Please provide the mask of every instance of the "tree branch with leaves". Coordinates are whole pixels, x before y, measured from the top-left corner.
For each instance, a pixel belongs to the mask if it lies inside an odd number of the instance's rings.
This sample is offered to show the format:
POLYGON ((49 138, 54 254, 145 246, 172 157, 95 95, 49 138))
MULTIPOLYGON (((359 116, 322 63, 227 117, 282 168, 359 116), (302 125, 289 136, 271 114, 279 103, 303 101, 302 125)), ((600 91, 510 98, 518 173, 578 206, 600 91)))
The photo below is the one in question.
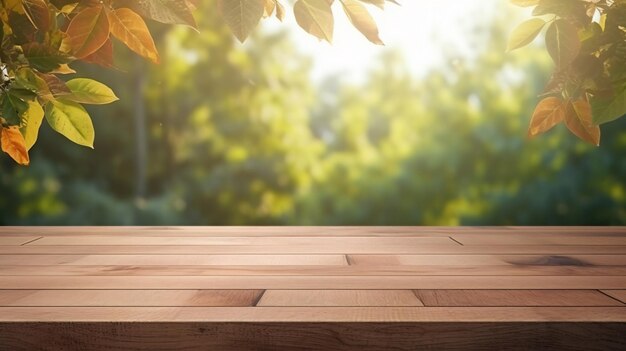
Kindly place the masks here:
POLYGON ((626 114, 626 0, 511 0, 513 4, 524 7, 534 7, 532 13, 535 17, 522 23, 512 32, 509 42, 508 50, 514 50, 529 44, 545 29, 545 43, 548 53, 554 61, 555 68, 531 119, 528 135, 532 137, 546 132, 558 124, 564 123, 571 132, 581 139, 594 145, 599 145, 601 136, 600 125, 616 120, 626 114))
MULTIPOLYGON (((117 40, 137 54, 154 63, 159 63, 159 55, 145 19, 171 24, 179 24, 197 28, 192 12, 198 4, 196 0, 0 0, 0 129, 1 148, 19 164, 26 165, 30 162, 29 151, 36 143, 39 130, 45 120, 50 127, 74 143, 93 148, 95 136, 93 124, 83 104, 107 104, 118 100, 113 91, 102 83, 86 78, 63 79, 63 77, 76 73, 69 65, 78 61, 99 65, 108 68, 114 68, 113 40, 117 40)), ((396 2, 392 0, 297 0, 293 6, 294 17, 304 30, 322 40, 332 41, 334 22, 331 6, 341 4, 350 22, 371 42, 382 45, 377 27, 366 6, 373 5, 383 9, 386 2, 396 2)), ((274 16, 282 21, 286 13, 285 6, 277 0, 216 0, 225 21, 239 40, 243 42, 262 19, 274 16)))
MULTIPOLYGON (((45 120, 50 127, 79 145, 93 148, 95 133, 91 119, 83 104, 106 104, 119 100, 113 91, 102 83, 86 78, 64 78, 75 73, 71 64, 80 61, 108 68, 115 68, 113 41, 119 41, 135 53, 154 63, 159 63, 159 54, 145 20, 196 27, 193 12, 198 4, 196 0, 0 0, 0 147, 19 164, 29 164, 29 150, 35 145, 40 128, 45 120)), ((600 125, 626 115, 626 0, 510 0, 516 5, 533 8, 534 18, 527 20, 514 30, 509 41, 509 51, 528 45, 545 29, 546 47, 555 64, 554 72, 531 119, 528 135, 534 136, 545 132, 562 122, 578 137, 594 145, 600 144, 600 125)), ((394 0, 296 0, 292 6, 293 14, 299 26, 318 39, 332 42, 334 27, 333 6, 340 6, 353 26, 374 44, 383 44, 376 24, 368 9, 370 5, 383 9, 387 3, 398 3, 394 0)), ((275 17, 282 21, 288 11, 280 0, 216 0, 216 6, 236 38, 243 42, 263 18, 275 17)))

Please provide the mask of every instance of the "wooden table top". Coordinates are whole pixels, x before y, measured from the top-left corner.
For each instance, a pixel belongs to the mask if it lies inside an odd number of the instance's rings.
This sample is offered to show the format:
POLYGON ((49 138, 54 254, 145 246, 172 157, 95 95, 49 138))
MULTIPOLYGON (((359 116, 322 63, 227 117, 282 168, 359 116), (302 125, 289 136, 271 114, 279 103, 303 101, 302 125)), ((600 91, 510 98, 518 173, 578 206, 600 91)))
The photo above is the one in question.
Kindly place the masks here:
POLYGON ((74 228, 52 227, 0 227, 0 321, 9 321, 398 321, 626 321, 626 228, 465 228, 393 227, 182 227, 172 228, 84 227, 74 228))
POLYGON ((620 323, 622 330, 626 319, 626 227, 587 228, 572 227, 286 227, 4 227, 0 229, 0 323, 99 322, 278 323, 398 323, 587 322, 620 323))

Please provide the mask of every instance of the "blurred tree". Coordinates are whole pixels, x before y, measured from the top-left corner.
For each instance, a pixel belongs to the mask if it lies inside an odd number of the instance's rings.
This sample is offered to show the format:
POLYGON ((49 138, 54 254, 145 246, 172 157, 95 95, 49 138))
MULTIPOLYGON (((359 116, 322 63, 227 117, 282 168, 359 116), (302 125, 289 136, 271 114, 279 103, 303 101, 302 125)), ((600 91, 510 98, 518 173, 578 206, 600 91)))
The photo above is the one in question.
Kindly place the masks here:
POLYGON ((626 145, 619 126, 607 131, 605 144, 599 150, 570 139, 562 126, 541 140, 526 140, 524 129, 527 122, 519 116, 531 116, 534 99, 543 86, 551 64, 536 46, 525 53, 505 56, 505 18, 478 30, 484 50, 476 59, 466 61, 451 59, 446 67, 432 72, 419 82, 410 78, 406 65, 398 55, 391 54, 381 59, 384 65, 372 74, 365 86, 335 86, 338 98, 317 112, 313 125, 318 135, 328 141, 324 174, 314 186, 316 190, 303 198, 292 220, 296 223, 319 224, 362 224, 395 225, 440 224, 461 225, 617 224, 626 222, 626 163, 619 155, 624 153, 626 145))
MULTIPOLYGON (((201 10, 197 19, 200 32, 157 25, 152 28, 163 64, 137 68, 130 52, 121 52, 118 71, 103 73, 86 66, 87 74, 111 86, 121 98, 121 102, 91 110, 99 134, 94 152, 59 143, 60 136, 46 129, 32 152, 33 167, 17 168, 7 159, 0 162, 0 223, 5 224, 222 224, 394 224, 626 224, 626 163, 621 156, 626 149, 626 138, 619 123, 605 133, 603 146, 596 149, 570 137, 562 125, 538 139, 526 139, 527 118, 553 64, 539 46, 508 55, 504 54, 509 17, 504 16, 494 23, 485 23, 473 33, 477 55, 469 59, 456 58, 451 52, 450 59, 420 78, 413 77, 399 52, 387 52, 363 84, 349 84, 331 79, 316 88, 309 80, 309 64, 284 34, 258 34, 243 47, 234 44, 230 32, 214 12, 201 10), (145 130, 135 130, 132 73, 145 68, 145 130), (147 162, 138 162, 136 132, 146 133, 147 162), (137 170, 145 171, 145 191, 137 192, 137 170)), ((200 6, 213 6, 209 0, 200 6)))
MULTIPOLYGON (((313 102, 313 90, 308 80, 309 62, 295 51, 283 34, 260 36, 245 50, 234 47, 231 35, 215 12, 199 10, 198 23, 200 34, 185 28, 167 28, 157 25, 153 31, 163 59, 160 66, 138 66, 130 54, 119 57, 120 71, 113 73, 87 67, 83 70, 112 87, 123 99, 117 104, 92 110, 100 136, 98 147, 87 158, 82 150, 61 146, 49 147, 57 142, 54 135, 44 132, 33 153, 43 163, 58 164, 59 169, 48 172, 45 177, 55 179, 64 186, 51 196, 62 210, 53 213, 43 210, 20 215, 8 203, 1 219, 10 223, 62 222, 67 224, 136 223, 240 223, 244 222, 277 223, 293 205, 293 194, 306 188, 322 144, 314 139, 308 127, 308 112, 313 102), (146 124, 128 117, 141 114, 132 98, 138 87, 130 82, 145 69, 146 124), (147 147, 136 138, 143 134, 147 137, 147 147), (81 164, 80 170, 66 170, 72 164, 81 164), (144 170, 146 153, 149 149, 149 162, 144 170), (117 212, 125 213, 115 218, 117 212)), ((6 165, 4 188, 16 186, 19 178, 8 174, 30 173, 40 182, 43 176, 37 170, 12 170, 6 165)), ((215 6, 212 1, 204 1, 203 7, 215 6)), ((22 203, 23 197, 16 193, 14 200, 22 203)))

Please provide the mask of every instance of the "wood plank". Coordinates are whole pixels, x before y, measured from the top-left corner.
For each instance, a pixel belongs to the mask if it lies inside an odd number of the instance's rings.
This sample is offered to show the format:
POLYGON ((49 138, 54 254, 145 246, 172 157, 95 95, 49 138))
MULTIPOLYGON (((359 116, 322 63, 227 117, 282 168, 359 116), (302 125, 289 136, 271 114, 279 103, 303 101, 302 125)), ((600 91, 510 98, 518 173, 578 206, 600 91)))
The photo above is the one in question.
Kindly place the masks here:
MULTIPOLYGON (((345 226, 336 227, 330 226, 259 226, 255 227, 245 226, 199 226, 189 227, 165 226, 161 227, 121 226, 74 226, 70 227, 62 226, 24 227, 0 227, 0 235, 34 235, 57 236, 96 236, 103 235, 126 236, 130 234, 144 236, 223 236, 227 237, 246 236, 274 236, 295 237, 304 236, 309 237, 380 236, 385 237, 390 235, 397 236, 424 236, 441 235, 445 236, 455 231, 458 227, 417 227, 411 226, 407 227, 369 226, 365 227, 345 226)), ((499 232, 508 231, 503 227, 464 227, 464 232, 480 233, 489 232, 499 232)))
POLYGON ((324 289, 351 289, 355 290, 374 289, 389 289, 393 290, 414 289, 598 289, 621 290, 626 289, 626 276, 388 276, 384 276, 39 276, 35 279, 31 276, 0 276, 0 289, 130 289, 233 289, 309 289, 313 290, 324 289))
POLYGON ((382 237, 378 238, 362 237, 277 237, 214 237, 210 236, 198 237, 181 236, 171 237, 162 237, 140 236, 135 234, 127 236, 46 236, 30 244, 35 246, 52 245, 66 245, 70 246, 77 245, 169 245, 218 245, 222 246, 237 245, 298 245, 302 246, 318 244, 347 246, 352 245, 366 245, 370 246, 383 245, 394 245, 399 246, 404 245, 413 246, 437 244, 442 245, 459 246, 448 237, 382 237))
POLYGON ((254 306, 264 290, 0 290, 0 306, 41 307, 59 307, 66 306, 89 307, 110 307, 120 306, 139 307, 187 306, 194 307, 249 307, 254 306))
POLYGON ((0 265, 0 276, 48 276, 52 275, 63 276, 202 276, 210 275, 221 276, 255 275, 260 276, 274 275, 281 276, 299 275, 304 276, 378 276, 382 275, 393 276, 414 276, 418 275, 433 276, 471 276, 475 275, 518 276, 590 276, 594 275, 607 276, 626 276, 626 266, 508 266, 502 265, 490 266, 486 265, 470 266, 436 266, 432 265, 414 266, 379 266, 355 265, 351 266, 301 265, 296 266, 266 265, 178 265, 174 266, 168 265, 18 265, 0 265))
POLYGON ((0 265, 168 265, 172 266, 181 265, 347 265, 345 255, 179 255, 62 255, 0 255, 0 265))
POLYGON ((421 245, 417 246, 395 245, 340 245, 313 244, 309 245, 230 245, 226 246, 206 245, 174 245, 168 246, 158 245, 154 246, 136 245, 127 246, 123 245, 71 246, 58 246, 54 245, 38 246, 0 246, 0 254, 76 254, 80 255, 103 254, 111 254, 146 255, 155 254, 166 255, 221 254, 363 254, 416 254, 481 255, 488 254, 511 255, 521 254, 528 255, 560 255, 593 254, 622 255, 626 254, 626 246, 613 245, 609 246, 596 245, 592 246, 573 245, 545 246, 537 245, 485 246, 475 245, 471 246, 449 245, 421 245))
POLYGON ((579 235, 615 234, 622 235, 626 234, 626 226, 599 227, 577 226, 524 227, 514 226, 507 226, 494 227, 490 226, 476 227, 467 226, 461 227, 449 227, 441 226, 437 227, 423 226, 338 226, 259 226, 255 227, 245 226, 195 226, 191 227, 177 226, 160 226, 156 227, 144 226, 47 226, 43 227, 15 226, 0 227, 0 235, 34 235, 57 236, 78 235, 82 236, 105 235, 127 236, 132 233, 142 236, 283 236, 295 237, 300 236, 329 236, 333 237, 350 236, 396 236, 447 235, 467 233, 486 235, 517 234, 528 234, 535 235, 556 234, 579 235))
POLYGON ((267 307, 357 307, 363 306, 372 307, 399 306, 424 306, 411 290, 267 290, 256 306, 267 307))
POLYGON ((439 307, 479 307, 516 306, 622 306, 622 304, 596 290, 449 290, 439 289, 437 290, 415 290, 415 293, 426 306, 439 307))
POLYGON ((586 235, 550 234, 535 235, 527 234, 516 234, 490 235, 463 233, 461 234, 451 234, 452 238, 464 245, 583 245, 587 246, 594 245, 626 245, 626 235, 619 233, 616 235, 604 235, 600 232, 593 235, 586 235))
POLYGON ((348 255, 348 260, 351 265, 384 266, 403 265, 503 265, 526 266, 582 266, 605 265, 626 265, 626 255, 569 255, 565 256, 557 255, 348 255))
POLYGON ((612 297, 617 300, 621 301, 622 303, 626 304, 626 290, 602 290, 602 292, 612 297))
POLYGON ((26 243, 30 242, 39 238, 38 236, 6 236, 0 235, 0 245, 6 245, 11 246, 16 245, 16 246, 25 244, 26 243))
POLYGON ((433 307, 49 307, 44 309, 35 307, 0 307, 0 322, 70 322, 74 321, 89 322, 109 322, 113 319, 117 322, 275 322, 500 322, 515 321, 538 322, 620 322, 626 321, 626 307, 451 307, 447 308, 433 307))
POLYGON ((91 350, 96 351, 125 350, 218 350, 222 351, 243 350, 324 350, 333 351, 426 350, 528 350, 568 350, 601 351, 626 349, 626 325, 622 323, 548 323, 526 322, 492 323, 477 322, 473 323, 439 322, 400 323, 370 322, 282 323, 278 322, 264 323, 177 322, 161 323, 97 323, 81 322, 63 323, 57 322, 37 323, 0 323, 0 335, 3 346, 8 350, 91 350))
POLYGON ((24 297, 30 294, 32 292, 28 290, 0 290, 0 306, 6 306, 10 303, 16 300, 24 297))
MULTIPOLYGON (((483 234, 508 232, 528 234, 573 234, 580 233, 586 235, 594 235, 600 233, 619 233, 623 236, 626 232, 626 226, 511 226, 501 227, 496 226, 492 227, 482 227, 488 229, 482 232, 483 234)), ((447 228, 451 233, 467 232, 464 227, 449 227, 447 228)), ((471 231, 477 232, 470 228, 479 228, 477 227, 469 227, 471 231)))

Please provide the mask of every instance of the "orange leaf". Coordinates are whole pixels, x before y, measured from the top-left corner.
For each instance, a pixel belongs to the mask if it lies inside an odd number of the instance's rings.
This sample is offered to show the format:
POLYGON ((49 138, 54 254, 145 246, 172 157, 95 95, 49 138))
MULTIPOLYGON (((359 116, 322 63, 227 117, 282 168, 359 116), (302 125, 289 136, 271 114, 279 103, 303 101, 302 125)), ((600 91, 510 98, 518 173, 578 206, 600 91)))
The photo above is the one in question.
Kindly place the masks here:
POLYGON ((1 146, 2 150, 8 154, 19 164, 24 165, 28 165, 30 162, 28 152, 26 146, 25 140, 21 133, 17 127, 10 127, 6 128, 2 128, 0 137, 1 141, 1 146))
POLYGON ((114 68, 114 61, 112 41, 109 38, 102 47, 92 54, 81 59, 86 62, 99 65, 106 68, 114 68))
POLYGON ((555 97, 549 97, 542 100, 537 106, 532 116, 528 132, 530 138, 548 131, 556 125, 564 120, 565 112, 565 105, 563 101, 555 97))
POLYGON ((579 99, 575 101, 568 101, 565 117, 565 124, 571 132, 583 140, 594 145, 599 146, 600 142, 601 132, 599 126, 593 123, 591 105, 586 99, 579 99))
POLYGON ((40 31, 45 32, 49 30, 51 20, 48 5, 45 0, 22 0, 23 6, 25 10, 27 16, 33 25, 40 31))
POLYGON ((70 23, 67 29, 67 39, 72 49, 73 55, 77 58, 83 58, 92 54, 105 44, 109 36, 109 23, 103 6, 97 6, 84 9, 75 16, 70 23))
POLYGON ((111 25, 111 34, 121 41, 133 51, 140 55, 149 59, 155 63, 159 63, 159 56, 151 35, 143 19, 138 14, 127 8, 120 8, 109 12, 109 18, 111 25))

